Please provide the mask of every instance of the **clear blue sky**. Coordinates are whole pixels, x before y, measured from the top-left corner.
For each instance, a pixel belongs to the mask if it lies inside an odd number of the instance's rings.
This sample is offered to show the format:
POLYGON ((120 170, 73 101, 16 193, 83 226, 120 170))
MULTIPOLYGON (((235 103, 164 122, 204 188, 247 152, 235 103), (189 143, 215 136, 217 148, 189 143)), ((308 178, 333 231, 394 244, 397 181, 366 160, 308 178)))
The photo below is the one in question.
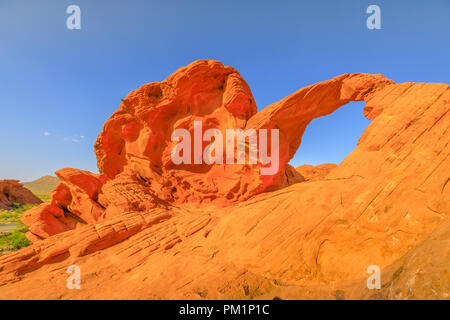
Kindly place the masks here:
MULTIPOLYGON (((236 68, 249 84, 260 109, 307 85, 349 72, 381 73, 397 82, 409 81, 450 83, 450 0, 417 1, 413 0, 267 1, 210 1, 150 1, 60 0, 46 1, 0 0, 0 151, 0 178, 34 179, 63 167, 72 167, 96 171, 96 161, 93 150, 94 142, 105 121, 119 105, 121 97, 145 83, 163 80, 178 68, 198 59, 215 59, 236 68), (66 7, 72 4, 80 5, 82 15, 81 30, 67 30, 66 25, 66 7), (366 29, 366 9, 372 3, 381 7, 382 30, 366 29)), ((355 147, 357 139, 369 122, 362 115, 363 103, 353 103, 324 118, 314 120, 305 133, 304 142, 291 163, 295 165, 331 162, 339 163, 355 147)))

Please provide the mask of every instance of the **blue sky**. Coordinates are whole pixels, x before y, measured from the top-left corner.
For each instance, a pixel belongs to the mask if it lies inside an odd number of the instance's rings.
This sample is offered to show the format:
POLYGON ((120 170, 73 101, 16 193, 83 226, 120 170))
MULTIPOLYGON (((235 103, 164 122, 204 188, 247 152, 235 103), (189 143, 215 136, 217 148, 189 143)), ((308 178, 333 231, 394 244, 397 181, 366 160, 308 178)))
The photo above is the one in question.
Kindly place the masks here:
MULTIPOLYGON (((163 80, 178 68, 198 59, 215 59, 236 68, 251 86, 259 110, 302 87, 348 72, 380 73, 397 82, 450 82, 450 0, 408 1, 352 0, 330 1, 241 1, 148 1, 60 0, 46 1, 0 0, 0 151, 0 178, 15 178, 27 181, 52 173, 59 168, 70 167, 96 171, 96 161, 92 146, 106 119, 119 107, 121 97, 145 83, 163 80), (66 9, 71 3, 81 7, 81 30, 67 30, 66 25, 66 9), (366 29, 366 9, 372 3, 381 7, 381 30, 366 29)), ((352 103, 326 117, 314 120, 305 133, 302 145, 291 163, 295 165, 331 162, 339 163, 355 147, 357 139, 369 122, 362 114, 363 103, 352 103)))

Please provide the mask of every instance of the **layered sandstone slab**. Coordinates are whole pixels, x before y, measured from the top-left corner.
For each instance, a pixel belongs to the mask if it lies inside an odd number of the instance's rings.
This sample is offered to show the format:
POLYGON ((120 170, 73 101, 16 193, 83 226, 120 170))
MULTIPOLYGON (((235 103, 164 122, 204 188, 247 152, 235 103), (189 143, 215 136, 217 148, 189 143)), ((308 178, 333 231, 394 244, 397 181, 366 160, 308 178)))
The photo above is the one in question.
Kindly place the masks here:
POLYGON ((63 169, 58 175, 62 184, 54 191, 51 204, 31 212, 24 220, 29 225, 34 245, 0 258, 0 297, 65 299, 76 298, 243 298, 337 298, 398 299, 409 298, 448 299, 448 263, 450 191, 449 129, 450 90, 447 84, 404 83, 396 84, 380 75, 346 74, 302 89, 257 113, 248 87, 234 69, 213 61, 200 61, 181 69, 161 83, 146 85, 129 95, 119 109, 107 122, 99 138, 96 150, 102 174, 97 175, 73 169, 63 169), (170 144, 167 134, 180 121, 187 124, 199 118, 212 120, 215 125, 242 128, 278 128, 280 132, 280 171, 272 176, 260 176, 260 165, 188 166, 179 169, 168 164, 170 144), (287 164, 300 144, 302 133, 311 120, 330 113, 352 100, 365 100, 364 115, 372 121, 360 138, 357 147, 342 163, 327 173, 323 171, 306 178, 287 164), (77 264, 82 270, 82 290, 69 290, 65 287, 67 266, 77 264), (382 269, 382 290, 373 291, 366 288, 367 268, 376 264, 382 269), (187 102, 192 102, 190 109, 182 107, 187 102), (200 182, 210 183, 202 190, 200 182))

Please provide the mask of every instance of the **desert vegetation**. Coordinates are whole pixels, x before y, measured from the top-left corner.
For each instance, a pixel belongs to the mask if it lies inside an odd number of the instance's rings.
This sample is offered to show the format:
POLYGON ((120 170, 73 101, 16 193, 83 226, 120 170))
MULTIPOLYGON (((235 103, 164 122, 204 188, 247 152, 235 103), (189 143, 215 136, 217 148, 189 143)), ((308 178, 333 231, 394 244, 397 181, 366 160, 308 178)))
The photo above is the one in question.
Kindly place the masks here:
POLYGON ((7 210, 0 210, 0 254, 8 253, 22 248, 27 246, 32 243, 25 237, 25 234, 29 229, 21 222, 20 217, 23 213, 37 205, 34 204, 28 204, 22 205, 15 203, 7 210))

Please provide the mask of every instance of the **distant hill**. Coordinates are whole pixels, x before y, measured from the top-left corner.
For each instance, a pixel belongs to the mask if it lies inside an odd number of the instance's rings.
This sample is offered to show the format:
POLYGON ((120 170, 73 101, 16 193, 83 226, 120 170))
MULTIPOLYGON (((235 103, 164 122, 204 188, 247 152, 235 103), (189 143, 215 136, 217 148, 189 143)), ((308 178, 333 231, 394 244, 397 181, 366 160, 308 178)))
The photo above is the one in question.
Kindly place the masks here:
POLYGON ((35 194, 46 194, 50 193, 50 191, 54 189, 59 182, 59 178, 52 176, 44 176, 32 182, 24 182, 23 184, 26 188, 30 190, 35 194))

